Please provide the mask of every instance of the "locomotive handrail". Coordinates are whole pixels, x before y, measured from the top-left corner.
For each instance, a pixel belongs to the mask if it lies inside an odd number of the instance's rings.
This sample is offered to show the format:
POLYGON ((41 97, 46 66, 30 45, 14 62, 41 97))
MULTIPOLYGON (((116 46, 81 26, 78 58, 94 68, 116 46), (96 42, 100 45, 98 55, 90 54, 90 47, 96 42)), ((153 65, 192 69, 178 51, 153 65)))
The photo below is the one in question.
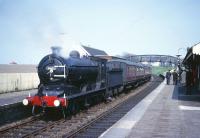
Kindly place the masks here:
POLYGON ((53 66, 56 68, 63 68, 64 70, 64 74, 62 75, 55 75, 55 74, 52 76, 57 77, 62 77, 66 78, 66 72, 65 67, 67 66, 63 65, 60 65, 62 66, 53 66))

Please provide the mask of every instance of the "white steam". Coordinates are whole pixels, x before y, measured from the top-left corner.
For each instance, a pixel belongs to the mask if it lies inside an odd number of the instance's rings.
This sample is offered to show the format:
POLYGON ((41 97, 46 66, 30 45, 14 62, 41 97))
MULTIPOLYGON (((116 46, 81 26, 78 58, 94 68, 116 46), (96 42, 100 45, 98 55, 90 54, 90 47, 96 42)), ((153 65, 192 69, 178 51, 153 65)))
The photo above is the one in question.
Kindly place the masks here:
POLYGON ((65 57, 65 58, 69 57, 69 53, 73 50, 75 50, 79 52, 80 54, 80 56, 86 55, 86 53, 82 47, 79 41, 78 41, 74 39, 70 36, 69 35, 64 33, 60 33, 59 35, 55 36, 53 36, 49 35, 48 41, 49 47, 56 46, 61 47, 61 51, 60 52, 61 56, 65 57))

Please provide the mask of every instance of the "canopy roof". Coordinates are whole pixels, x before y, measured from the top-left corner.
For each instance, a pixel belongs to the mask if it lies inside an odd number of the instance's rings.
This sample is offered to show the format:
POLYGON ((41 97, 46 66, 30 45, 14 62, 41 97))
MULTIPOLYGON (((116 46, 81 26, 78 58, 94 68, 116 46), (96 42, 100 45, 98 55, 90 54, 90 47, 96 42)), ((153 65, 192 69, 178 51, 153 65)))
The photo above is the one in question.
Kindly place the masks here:
POLYGON ((184 64, 192 63, 192 61, 200 59, 198 58, 197 57, 198 57, 200 56, 200 43, 198 43, 196 44, 187 50, 187 53, 183 61, 183 65, 184 64), (196 59, 195 57, 193 56, 196 56, 196 59))
POLYGON ((200 43, 197 44, 192 47, 192 53, 198 55, 200 55, 200 43))

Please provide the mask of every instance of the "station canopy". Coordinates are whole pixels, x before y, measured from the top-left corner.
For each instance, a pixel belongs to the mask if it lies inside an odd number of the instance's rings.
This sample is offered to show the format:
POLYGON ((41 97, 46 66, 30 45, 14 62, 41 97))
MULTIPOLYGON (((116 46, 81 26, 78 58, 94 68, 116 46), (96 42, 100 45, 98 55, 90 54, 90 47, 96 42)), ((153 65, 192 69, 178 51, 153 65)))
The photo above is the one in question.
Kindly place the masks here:
POLYGON ((200 43, 199 43, 195 45, 190 48, 188 48, 187 53, 183 61, 183 64, 190 64, 195 61, 199 60, 200 52, 200 43))
POLYGON ((93 48, 86 46, 82 45, 82 46, 86 52, 88 54, 86 55, 93 56, 100 56, 98 55, 104 56, 108 56, 108 55, 105 51, 93 48))
POLYGON ((200 43, 198 43, 198 44, 192 47, 192 53, 198 55, 200 55, 200 43))

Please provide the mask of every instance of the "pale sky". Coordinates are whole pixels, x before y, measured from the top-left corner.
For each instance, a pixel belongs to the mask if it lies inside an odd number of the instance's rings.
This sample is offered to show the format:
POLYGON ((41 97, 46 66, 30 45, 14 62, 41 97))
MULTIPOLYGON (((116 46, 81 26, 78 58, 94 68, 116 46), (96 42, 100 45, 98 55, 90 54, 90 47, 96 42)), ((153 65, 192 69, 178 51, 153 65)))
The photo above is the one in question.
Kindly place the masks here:
POLYGON ((0 0, 0 64, 5 64, 14 61, 20 64, 38 64, 42 57, 50 53, 50 47, 54 45, 60 45, 65 49, 66 55, 73 49, 80 49, 80 44, 87 45, 91 47, 103 50, 110 55, 119 55, 125 52, 136 54, 161 54, 174 56, 178 53, 184 55, 186 52, 186 48, 192 46, 200 41, 200 17, 200 1, 194 0, 0 0))

